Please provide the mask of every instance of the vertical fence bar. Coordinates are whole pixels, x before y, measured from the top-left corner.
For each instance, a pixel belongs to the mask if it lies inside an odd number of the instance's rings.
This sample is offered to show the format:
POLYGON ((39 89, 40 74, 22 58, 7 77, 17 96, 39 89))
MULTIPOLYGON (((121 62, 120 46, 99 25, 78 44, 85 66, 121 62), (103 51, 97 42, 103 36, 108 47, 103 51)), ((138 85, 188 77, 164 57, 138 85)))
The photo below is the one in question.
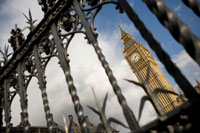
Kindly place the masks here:
POLYGON ((176 41, 177 41, 182 45, 190 56, 200 65, 200 40, 197 36, 193 34, 188 26, 183 22, 179 19, 175 12, 171 10, 168 8, 163 0, 143 0, 143 1, 154 14, 158 19, 163 26, 169 31, 176 41))
POLYGON ((175 80, 176 82, 180 87, 183 91, 186 97, 190 99, 192 99, 198 97, 198 95, 192 86, 189 82, 184 76, 178 68, 171 60, 169 56, 161 47, 160 43, 156 40, 154 38, 150 31, 145 27, 144 23, 140 20, 138 16, 130 6, 127 2, 126 0, 118 0, 118 2, 123 9, 126 13, 129 18, 133 23, 137 29, 138 29, 142 36, 148 43, 150 47, 154 50, 159 59, 164 65, 166 69, 169 73, 175 80))
MULTIPOLYGON (((157 97, 154 96, 152 90, 150 88, 148 82, 150 81, 144 81, 144 80, 141 75, 136 66, 134 65, 136 64, 132 64, 132 65, 134 69, 138 75, 139 78, 144 86, 143 88, 145 92, 149 97, 150 95, 151 101, 152 99, 152 104, 155 110, 159 115, 163 115, 165 113, 160 104, 157 97)), ((148 72, 150 73, 147 73, 147 77, 148 75, 149 74, 150 76, 151 67, 149 65, 149 68, 146 68, 150 70, 146 72, 148 72)))
POLYGON ((68 60, 67 54, 65 50, 62 45, 62 41, 59 36, 58 33, 56 24, 53 24, 51 27, 51 29, 58 53, 58 57, 60 62, 61 68, 62 68, 65 75, 66 81, 68 85, 69 91, 71 95, 72 100, 74 105, 76 114, 77 114, 79 123, 81 127, 83 133, 86 133, 87 131, 87 124, 85 120, 84 121, 84 116, 82 106, 81 106, 79 98, 77 94, 75 85, 73 83, 73 79, 71 75, 69 63, 69 58, 68 60))
POLYGON ((81 9, 79 4, 80 4, 77 0, 73 0, 73 4, 75 7, 76 12, 80 19, 82 24, 85 29, 87 37, 90 43, 92 43, 92 44, 99 59, 106 73, 115 93, 121 106, 125 117, 130 129, 132 131, 139 127, 138 123, 132 111, 129 107, 126 100, 121 91, 120 87, 119 87, 115 78, 113 75, 112 70, 110 68, 108 63, 105 59, 104 55, 103 55, 101 50, 99 46, 98 45, 97 40, 91 29, 90 25, 85 17, 85 16, 81 9))
POLYGON ((38 76, 37 74, 38 82, 39 86, 42 93, 42 98, 44 107, 45 117, 46 115, 47 124, 49 132, 50 133, 54 132, 53 131, 53 117, 51 118, 50 108, 49 105, 46 89, 46 82, 45 78, 44 69, 42 67, 41 61, 38 54, 39 54, 38 51, 38 47, 36 44, 34 47, 34 52, 33 50, 34 54, 35 60, 37 72, 38 76))
POLYGON ((200 3, 196 0, 182 0, 185 5, 192 9, 195 14, 200 17, 200 3))
POLYGON ((10 111, 11 113, 10 107, 9 92, 8 81, 6 80, 4 80, 4 107, 5 119, 6 129, 6 133, 10 133, 11 127, 11 123, 10 122, 11 118, 11 114, 10 111))
POLYGON ((29 133, 29 128, 30 124, 29 126, 28 116, 27 99, 25 87, 25 80, 22 74, 23 72, 23 68, 22 63, 19 63, 17 67, 18 79, 19 94, 20 98, 20 103, 22 111, 21 115, 22 121, 22 125, 24 129, 24 131, 25 133, 29 133))
MULTIPOLYGON (((20 104, 22 112, 21 113, 21 123, 24 129, 24 133, 28 133, 30 132, 29 129, 30 125, 28 119, 28 107, 27 103, 28 104, 26 91, 25 84, 25 79, 23 75, 24 65, 23 67, 23 62, 21 62, 17 65, 17 69, 16 69, 18 76, 17 75, 18 88, 18 90, 19 88, 18 93, 20 97, 20 104)), ((19 40, 18 36, 19 38, 18 32, 15 38, 16 48, 19 48, 21 44, 18 43, 20 43, 19 40)), ((18 30, 17 23, 15 26, 15 30, 17 31, 18 30)))
MULTIPOLYGON (((35 45, 33 49, 33 54, 35 58, 35 62, 37 71, 37 77, 40 90, 41 90, 43 103, 44 107, 45 116, 46 116, 47 125, 49 133, 52 133, 53 131, 53 125, 54 123, 53 116, 50 112, 50 109, 47 95, 46 88, 45 71, 43 67, 42 66, 41 60, 39 56, 38 45, 35 45)), ((29 10, 29 17, 31 18, 27 19, 31 22, 29 22, 30 26, 30 31, 33 31, 34 29, 34 22, 33 22, 31 13, 29 10)))
MULTIPOLYGON (((1 84, 0 86, 0 130, 2 130, 3 122, 3 96, 4 98, 3 91, 4 90, 1 84)), ((0 65, 1 65, 1 64, 0 63, 0 65)))

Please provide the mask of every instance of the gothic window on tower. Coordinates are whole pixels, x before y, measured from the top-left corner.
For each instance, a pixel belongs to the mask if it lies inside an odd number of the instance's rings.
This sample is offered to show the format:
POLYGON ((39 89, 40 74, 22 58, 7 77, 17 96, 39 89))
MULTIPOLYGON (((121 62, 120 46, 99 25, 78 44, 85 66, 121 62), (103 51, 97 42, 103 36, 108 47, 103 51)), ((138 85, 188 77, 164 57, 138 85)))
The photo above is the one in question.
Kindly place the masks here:
POLYGON ((128 37, 127 36, 124 40, 125 43, 127 41, 131 38, 128 37))
POLYGON ((129 47, 130 46, 134 43, 134 40, 130 39, 126 41, 125 44, 125 45, 129 47))

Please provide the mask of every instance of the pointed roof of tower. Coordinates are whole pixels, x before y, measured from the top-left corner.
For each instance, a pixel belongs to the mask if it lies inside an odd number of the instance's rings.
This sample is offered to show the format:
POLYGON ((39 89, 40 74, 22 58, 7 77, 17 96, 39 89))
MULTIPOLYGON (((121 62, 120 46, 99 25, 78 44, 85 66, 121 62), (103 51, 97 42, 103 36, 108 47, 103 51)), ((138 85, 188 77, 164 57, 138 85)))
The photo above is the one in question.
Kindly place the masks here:
POLYGON ((120 29, 121 35, 121 39, 128 33, 124 31, 119 24, 118 25, 120 29))

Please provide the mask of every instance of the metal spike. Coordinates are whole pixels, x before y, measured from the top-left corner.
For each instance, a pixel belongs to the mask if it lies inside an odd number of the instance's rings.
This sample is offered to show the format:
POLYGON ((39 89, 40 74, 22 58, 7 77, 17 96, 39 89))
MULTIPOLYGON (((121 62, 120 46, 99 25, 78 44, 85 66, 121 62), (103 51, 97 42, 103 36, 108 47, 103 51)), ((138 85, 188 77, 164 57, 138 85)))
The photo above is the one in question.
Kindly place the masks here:
POLYGON ((33 28, 32 30, 34 23, 38 20, 33 20, 32 18, 31 11, 29 8, 29 17, 27 17, 23 12, 23 14, 27 20, 29 22, 25 22, 30 25, 29 28, 29 30, 30 28, 32 32, 33 28))
POLYGON ((63 113, 63 118, 65 130, 65 133, 68 133, 68 128, 65 115, 63 113))
POLYGON ((93 108, 94 107, 88 106, 86 106, 98 115, 101 116, 100 112, 93 108))
POLYGON ((104 123, 105 128, 108 133, 111 133, 111 130, 107 122, 105 114, 102 110, 101 106, 95 92, 93 88, 92 89, 93 95, 98 109, 100 113, 102 120, 103 125, 104 123))
POLYGON ((31 20, 23 13, 23 16, 29 21, 31 20))
POLYGON ((95 92, 93 88, 92 87, 93 96, 95 100, 97 107, 101 114, 102 111, 101 106, 95 92))
POLYGON ((6 56, 8 57, 13 54, 11 53, 6 56))
POLYGON ((4 50, 5 55, 7 55, 7 47, 5 45, 4 50))
POLYGON ((32 23, 34 24, 37 20, 34 20, 32 23))
POLYGON ((148 96, 143 96, 141 99, 139 110, 138 121, 139 122, 141 117, 144 105, 147 100, 150 100, 148 101, 152 102, 150 97, 148 96))
POLYGON ((107 92, 105 97, 104 100, 102 110, 105 115, 105 113, 106 103, 108 95, 108 92, 107 92))
MULTIPOLYGON (((160 115, 160 114, 164 114, 164 112, 157 98, 153 96, 155 95, 153 93, 149 86, 149 83, 144 81, 144 80, 141 75, 139 71, 134 64, 132 65, 139 77, 142 83, 141 82, 142 86, 140 86, 144 89, 145 93, 151 97, 152 103, 153 106, 156 112, 160 115)), ((149 74, 148 73, 150 73, 150 68, 147 69, 147 77, 149 74)), ((148 80, 148 77, 144 78, 147 80, 148 80)))
POLYGON ((127 126, 118 120, 112 117, 111 117, 107 120, 109 125, 112 123, 115 123, 122 126, 126 128, 129 128, 127 126))
POLYGON ((156 88, 153 92, 156 96, 158 93, 169 93, 177 96, 178 94, 172 91, 160 88, 156 88))
POLYGON ((1 53, 3 57, 4 55, 4 54, 2 50, 0 48, 0 53, 1 53))
POLYGON ((29 16, 31 23, 32 21, 32 17, 30 9, 29 10, 29 16))
POLYGON ((14 98, 17 93, 18 92, 14 92, 14 93, 11 97, 10 101, 12 104, 12 102, 14 98))
POLYGON ((144 86, 143 84, 132 80, 124 79, 125 80, 134 84, 141 87, 145 87, 144 86))

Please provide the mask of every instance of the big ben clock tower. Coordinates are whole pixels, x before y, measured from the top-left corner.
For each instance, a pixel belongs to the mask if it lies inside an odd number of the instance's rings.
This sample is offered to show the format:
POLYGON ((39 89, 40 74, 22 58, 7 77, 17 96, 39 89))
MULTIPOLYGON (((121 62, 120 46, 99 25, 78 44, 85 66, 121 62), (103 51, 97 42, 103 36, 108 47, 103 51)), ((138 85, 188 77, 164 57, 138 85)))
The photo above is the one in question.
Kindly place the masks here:
MULTIPOLYGON (((168 90, 173 91, 175 92, 171 85, 159 67, 156 61, 152 55, 146 47, 140 43, 134 40, 134 39, 131 35, 127 33, 120 27, 121 35, 121 39, 124 45, 124 49, 123 51, 125 58, 127 61, 131 69, 141 83, 139 76, 135 71, 133 67, 133 63, 135 66, 144 80, 146 78, 147 70, 148 66, 150 66, 150 73, 149 82, 149 86, 152 91, 156 88, 160 88, 168 90)), ((165 112, 167 112, 173 109, 177 106, 179 105, 176 100, 177 96, 170 94, 164 94, 160 93, 156 96, 158 96, 158 100, 161 106, 165 112)))

